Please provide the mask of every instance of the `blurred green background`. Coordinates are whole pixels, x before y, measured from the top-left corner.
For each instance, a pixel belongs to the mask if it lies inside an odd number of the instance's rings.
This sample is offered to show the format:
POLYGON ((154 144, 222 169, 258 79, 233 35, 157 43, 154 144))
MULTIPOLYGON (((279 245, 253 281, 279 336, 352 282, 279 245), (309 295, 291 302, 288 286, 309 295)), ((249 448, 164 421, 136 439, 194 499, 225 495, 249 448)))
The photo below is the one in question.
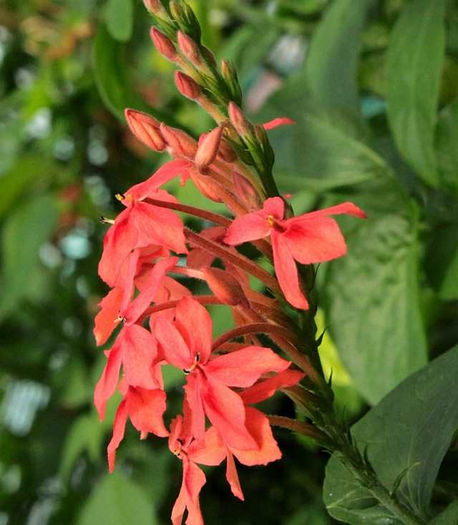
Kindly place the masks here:
MULTIPOLYGON (((3 0, 0 6, 0 465, 0 524, 166 524, 181 482, 181 467, 161 440, 140 441, 131 427, 120 449, 116 475, 108 476, 105 458, 115 401, 105 423, 100 424, 92 406, 92 391, 104 361, 92 335, 92 320, 105 290, 96 273, 106 227, 97 222, 100 215, 112 217, 120 210, 113 195, 146 178, 166 157, 150 153, 128 133, 122 114, 124 106, 145 110, 196 135, 212 127, 209 118, 197 107, 177 96, 173 81, 173 68, 154 49, 148 38, 150 20, 140 0, 3 0)), ((284 115, 295 118, 297 126, 271 132, 277 155, 276 176, 282 192, 292 193, 296 213, 350 198, 369 213, 365 224, 341 220, 349 240, 349 257, 319 268, 320 326, 328 329, 322 350, 327 371, 332 369, 338 406, 354 421, 411 373, 448 349, 457 341, 458 258, 457 254, 458 130, 458 9, 455 2, 442 0, 197 0, 192 2, 203 28, 203 41, 220 56, 231 59, 238 68, 247 108, 257 122, 284 115)), ((223 468, 211 470, 200 501, 208 524, 332 524, 323 506, 321 490, 327 456, 311 444, 279 430, 278 437, 285 458, 266 468, 240 468, 246 503, 236 501, 225 486, 223 468)), ((449 477, 457 463, 457 444, 446 456, 432 499, 439 509, 457 492, 449 477)), ((279 397, 266 408, 273 412, 294 415, 292 405, 279 397)), ((198 205, 200 196, 189 187, 173 189, 181 198, 198 205)), ((172 391, 171 406, 178 402, 181 379, 172 375, 166 379, 172 391)), ((222 331, 229 323, 227 312, 215 309, 216 331, 222 331)))

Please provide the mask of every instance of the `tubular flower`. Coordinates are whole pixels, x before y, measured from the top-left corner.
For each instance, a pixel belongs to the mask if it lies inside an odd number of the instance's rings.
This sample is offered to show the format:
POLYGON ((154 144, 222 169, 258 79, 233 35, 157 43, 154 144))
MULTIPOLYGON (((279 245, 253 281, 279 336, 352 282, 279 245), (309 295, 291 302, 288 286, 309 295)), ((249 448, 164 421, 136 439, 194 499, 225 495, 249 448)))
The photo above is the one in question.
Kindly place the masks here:
POLYGON ((291 364, 267 348, 250 346, 224 355, 215 355, 211 353, 212 333, 212 321, 207 311, 195 300, 187 296, 177 304, 174 324, 163 318, 158 319, 154 326, 154 332, 166 361, 184 371, 188 375, 185 390, 186 401, 190 408, 192 432, 197 439, 203 438, 205 430, 205 416, 214 425, 227 445, 242 450, 258 449, 258 445, 247 428, 245 407, 240 395, 233 388, 246 388, 252 385, 266 372, 281 372, 291 364))
POLYGON ((307 264, 329 261, 345 255, 347 250, 345 240, 336 221, 329 215, 344 214, 351 215, 362 218, 366 217, 365 213, 352 203, 347 202, 325 209, 308 213, 288 219, 284 219, 284 202, 279 196, 265 200, 262 210, 244 215, 235 219, 228 229, 224 241, 228 245, 239 245, 245 242, 261 239, 270 235, 272 243, 275 270, 281 288, 288 302, 295 307, 301 309, 308 309, 308 302, 300 286, 296 262, 307 264))

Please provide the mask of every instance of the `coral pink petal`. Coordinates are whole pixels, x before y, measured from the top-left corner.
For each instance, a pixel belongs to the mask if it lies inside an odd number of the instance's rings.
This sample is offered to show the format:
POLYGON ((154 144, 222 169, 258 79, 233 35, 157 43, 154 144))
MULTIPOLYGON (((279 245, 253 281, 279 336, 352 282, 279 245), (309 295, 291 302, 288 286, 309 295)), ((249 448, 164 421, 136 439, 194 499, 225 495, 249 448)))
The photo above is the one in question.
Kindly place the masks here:
POLYGON ((122 357, 121 341, 119 335, 112 349, 106 352, 108 358, 106 365, 98 382, 95 388, 94 395, 94 403, 99 415, 100 419, 103 420, 105 415, 106 402, 114 393, 119 380, 119 375, 122 357))
POLYGON ((123 295, 123 290, 119 288, 114 288, 105 296, 99 304, 101 309, 95 318, 94 335, 98 346, 103 345, 108 339, 116 326, 123 295))
POLYGON ((195 441, 188 447, 187 453, 192 462, 210 466, 217 466, 225 459, 227 450, 215 427, 211 427, 206 431, 203 440, 195 441))
POLYGON ((200 355, 199 363, 205 363, 208 359, 211 351, 212 341, 212 320, 210 315, 206 309, 197 301, 191 297, 183 297, 176 306, 176 323, 179 330, 180 330, 188 344, 192 356, 200 355))
POLYGON ((202 396, 202 378, 200 374, 194 374, 189 375, 184 389, 185 393, 185 407, 186 421, 189 426, 188 431, 197 439, 204 439, 205 429, 205 414, 202 396))
POLYGON ((238 245, 263 238, 269 235, 271 229, 267 221, 267 217, 264 211, 257 211, 236 218, 229 227, 224 238, 224 242, 229 245, 238 245))
POLYGON ((116 413, 113 426, 113 432, 112 437, 108 445, 107 450, 109 472, 112 473, 115 467, 115 463, 116 451, 124 437, 126 424, 128 415, 127 408, 125 401, 122 401, 119 406, 116 413))
POLYGON ((286 245, 294 259, 302 264, 310 264, 329 261, 342 256, 347 253, 346 243, 338 225, 334 219, 327 217, 317 217, 292 224, 282 236, 282 242, 286 245))
POLYGON ((239 395, 223 384, 208 378, 203 386, 202 396, 205 412, 209 420, 217 429, 221 437, 227 445, 244 450, 257 449, 257 444, 247 430, 245 426, 245 407, 239 395))
POLYGON ((261 402, 273 396, 279 389, 294 386, 302 380, 305 374, 299 371, 287 369, 272 377, 260 381, 244 391, 240 394, 245 404, 252 404, 261 402))
POLYGON ((299 221, 303 218, 309 218, 341 214, 345 214, 354 216, 360 218, 368 218, 364 211, 352 203, 347 201, 334 206, 315 211, 299 216, 290 219, 292 222, 299 221))
POLYGON ((161 346, 162 354, 167 362, 172 365, 183 370, 191 367, 194 362, 194 355, 192 355, 188 346, 183 338, 182 334, 178 330, 169 320, 159 316, 154 323, 154 334, 161 346))
POLYGON ((156 340, 148 330, 138 325, 126 326, 123 330, 122 347, 123 355, 122 359, 126 382, 130 385, 150 389, 159 388, 157 382, 153 374, 153 364, 157 357, 157 347, 156 340))
POLYGON ((269 198, 265 201, 263 206, 263 210, 266 216, 271 215, 278 220, 282 220, 284 216, 284 210, 285 204, 283 200, 279 197, 272 197, 274 198, 269 198))
POLYGON ((287 244, 283 242, 282 235, 274 231, 272 235, 272 243, 274 259, 274 265, 276 274, 282 291, 286 299, 290 304, 299 309, 308 309, 308 303, 300 287, 297 268, 293 257, 287 244))
POLYGON ((244 497, 242 489, 240 483, 235 463, 232 453, 228 449, 227 453, 226 478, 230 486, 232 494, 240 500, 244 501, 244 497))
POLYGON ((255 346, 251 346, 215 358, 210 361, 205 368, 206 374, 228 386, 235 387, 250 387, 264 374, 268 372, 281 372, 290 366, 290 362, 283 359, 269 348, 255 346))
POLYGON ((152 433, 160 437, 165 437, 169 434, 164 425, 163 416, 166 409, 166 393, 162 390, 158 389, 150 390, 130 387, 126 396, 126 400, 129 416, 134 427, 141 432, 152 433))
POLYGON ((267 130, 271 130, 276 128, 280 126, 289 125, 295 125, 295 121, 287 117, 279 117, 263 124, 264 129, 267 130))

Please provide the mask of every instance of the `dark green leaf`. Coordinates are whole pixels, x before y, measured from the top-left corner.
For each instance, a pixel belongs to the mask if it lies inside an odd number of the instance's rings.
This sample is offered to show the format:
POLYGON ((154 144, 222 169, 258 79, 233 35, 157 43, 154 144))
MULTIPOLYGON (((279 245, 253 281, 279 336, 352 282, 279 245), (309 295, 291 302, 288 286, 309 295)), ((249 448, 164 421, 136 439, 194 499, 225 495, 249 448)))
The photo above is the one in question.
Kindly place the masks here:
POLYGON ((419 306, 418 261, 418 228, 415 206, 397 188, 394 180, 390 182, 368 184, 364 192, 356 198, 351 195, 339 196, 339 201, 352 199, 366 211, 368 219, 364 221, 347 220, 342 222, 345 226, 349 221, 353 230, 347 234, 348 255, 328 265, 324 289, 330 331, 341 357, 357 388, 371 404, 375 404, 403 379, 426 363, 426 340, 419 306))
POLYGON ((0 315, 10 312, 16 305, 19 300, 28 297, 36 297, 35 293, 42 268, 39 261, 39 249, 50 237, 54 230, 58 216, 57 203, 51 195, 45 195, 29 201, 16 209, 9 217, 4 227, 2 242, 3 263, 2 268, 3 290, 0 306, 0 315))
POLYGON ((133 25, 133 5, 132 0, 108 0, 106 8, 106 18, 107 28, 112 37, 120 41, 128 41, 131 37, 133 25))
POLYGON ((439 171, 441 178, 441 182, 446 189, 458 191, 458 150, 457 146, 458 142, 458 98, 442 110, 439 117, 436 140, 436 148, 439 171))
MULTIPOLYGON (((363 417, 351 430, 360 450, 367 449, 368 457, 378 476, 387 489, 392 490, 400 473, 405 470, 397 491, 398 498, 420 515, 427 514, 433 487, 440 465, 458 425, 458 390, 454 387, 458 362, 458 346, 454 348, 408 378, 363 417)), ((336 457, 332 457, 327 466, 324 488, 324 499, 331 516, 354 525, 373 524, 394 524, 401 523, 385 508, 380 505, 367 490, 361 487, 350 472, 336 457)))
POLYGON ((153 514, 153 505, 145 492, 131 480, 120 474, 116 473, 110 475, 105 475, 98 483, 82 511, 77 521, 77 525, 124 525, 128 524, 143 525, 154 525, 156 521, 153 514))
POLYGON ((399 151, 425 181, 432 185, 437 185, 438 177, 433 142, 439 93, 440 76, 443 62, 445 41, 444 30, 444 18, 445 0, 414 0, 408 4, 396 24, 391 36, 388 49, 386 66, 387 86, 388 117, 399 151))
POLYGON ((430 525, 456 525, 457 521, 458 511, 458 501, 454 501, 440 514, 433 519, 430 523, 430 525))
POLYGON ((357 63, 361 45, 361 33, 368 8, 373 4, 373 0, 337 0, 330 7, 314 33, 307 56, 305 72, 308 87, 316 100, 326 106, 343 108, 347 110, 352 109, 359 112, 359 99, 357 81, 357 63))

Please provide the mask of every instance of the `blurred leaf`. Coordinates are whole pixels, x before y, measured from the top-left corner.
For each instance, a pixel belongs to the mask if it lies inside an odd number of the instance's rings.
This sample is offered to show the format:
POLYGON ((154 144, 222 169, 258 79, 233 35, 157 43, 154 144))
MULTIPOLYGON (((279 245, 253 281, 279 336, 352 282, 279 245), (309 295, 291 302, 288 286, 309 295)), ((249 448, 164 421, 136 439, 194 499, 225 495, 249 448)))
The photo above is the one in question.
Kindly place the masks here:
POLYGON ((86 504, 83 508, 76 525, 125 525, 131 523, 137 525, 153 525, 157 523, 153 513, 153 507, 147 494, 133 481, 118 473, 110 475, 105 475, 98 483, 86 504))
POLYGON ((440 297, 444 300, 453 300, 458 299, 458 249, 455 249, 454 255, 450 263, 447 268, 440 290, 440 297))
POLYGON ((2 268, 3 292, 0 302, 0 316, 10 312, 22 298, 33 297, 38 284, 36 281, 41 268, 39 261, 39 250, 43 243, 49 239, 55 228, 58 216, 57 201, 50 195, 45 195, 35 198, 18 207, 9 217, 4 227, 2 242, 3 264, 2 268))
POLYGON ((120 41, 124 42, 129 40, 132 34, 133 24, 133 5, 132 0, 108 0, 106 7, 106 18, 107 28, 112 37, 120 41))
POLYGON ((392 33, 388 49, 386 66, 387 86, 388 118, 397 145, 401 153, 427 183, 437 186, 438 180, 433 142, 434 130, 439 93, 439 86, 444 54, 445 37, 444 32, 444 20, 445 0, 414 0, 407 5, 397 22, 392 33))
POLYGON ((314 32, 306 62, 305 71, 307 84, 316 100, 325 106, 338 107, 359 112, 359 101, 356 70, 358 58, 361 46, 361 34, 368 8, 373 4, 373 0, 336 0, 327 11, 323 19, 314 32))
POLYGON ((445 188, 451 190, 458 191, 458 150, 457 146, 458 142, 458 99, 456 99, 443 109, 440 114, 437 128, 436 147, 438 164, 441 180, 445 188))
POLYGON ((429 525, 456 525, 457 518, 458 514, 458 500, 453 502, 442 512, 431 521, 429 525))
POLYGON ((419 304, 418 263, 418 236, 417 211, 413 203, 398 190, 394 182, 367 184, 365 193, 358 194, 358 199, 353 195, 339 195, 339 201, 353 200, 367 212, 368 220, 357 222, 349 218, 340 220, 343 225, 350 223, 352 231, 347 233, 348 255, 329 264, 324 285, 324 297, 326 304, 330 331, 343 362, 359 391, 372 404, 376 403, 403 379, 426 363, 426 341, 419 304))
POLYGON ((66 438, 60 466, 60 473, 63 479, 67 479, 70 475, 75 462, 83 452, 87 452, 91 461, 96 462, 100 460, 100 452, 105 433, 104 429, 95 413, 91 413, 80 417, 74 422, 66 438))
MULTIPOLYGON (((400 474, 405 471, 397 491, 398 498, 419 514, 427 513, 433 487, 441 463, 458 425, 458 390, 454 388, 458 363, 458 345, 407 379, 364 416, 351 430, 360 450, 367 450, 368 457, 380 480, 388 490, 392 489, 400 474)), ((400 523, 389 511, 378 503, 368 490, 362 488, 350 472, 334 455, 328 463, 323 491, 325 503, 332 517, 354 525, 400 523)))

